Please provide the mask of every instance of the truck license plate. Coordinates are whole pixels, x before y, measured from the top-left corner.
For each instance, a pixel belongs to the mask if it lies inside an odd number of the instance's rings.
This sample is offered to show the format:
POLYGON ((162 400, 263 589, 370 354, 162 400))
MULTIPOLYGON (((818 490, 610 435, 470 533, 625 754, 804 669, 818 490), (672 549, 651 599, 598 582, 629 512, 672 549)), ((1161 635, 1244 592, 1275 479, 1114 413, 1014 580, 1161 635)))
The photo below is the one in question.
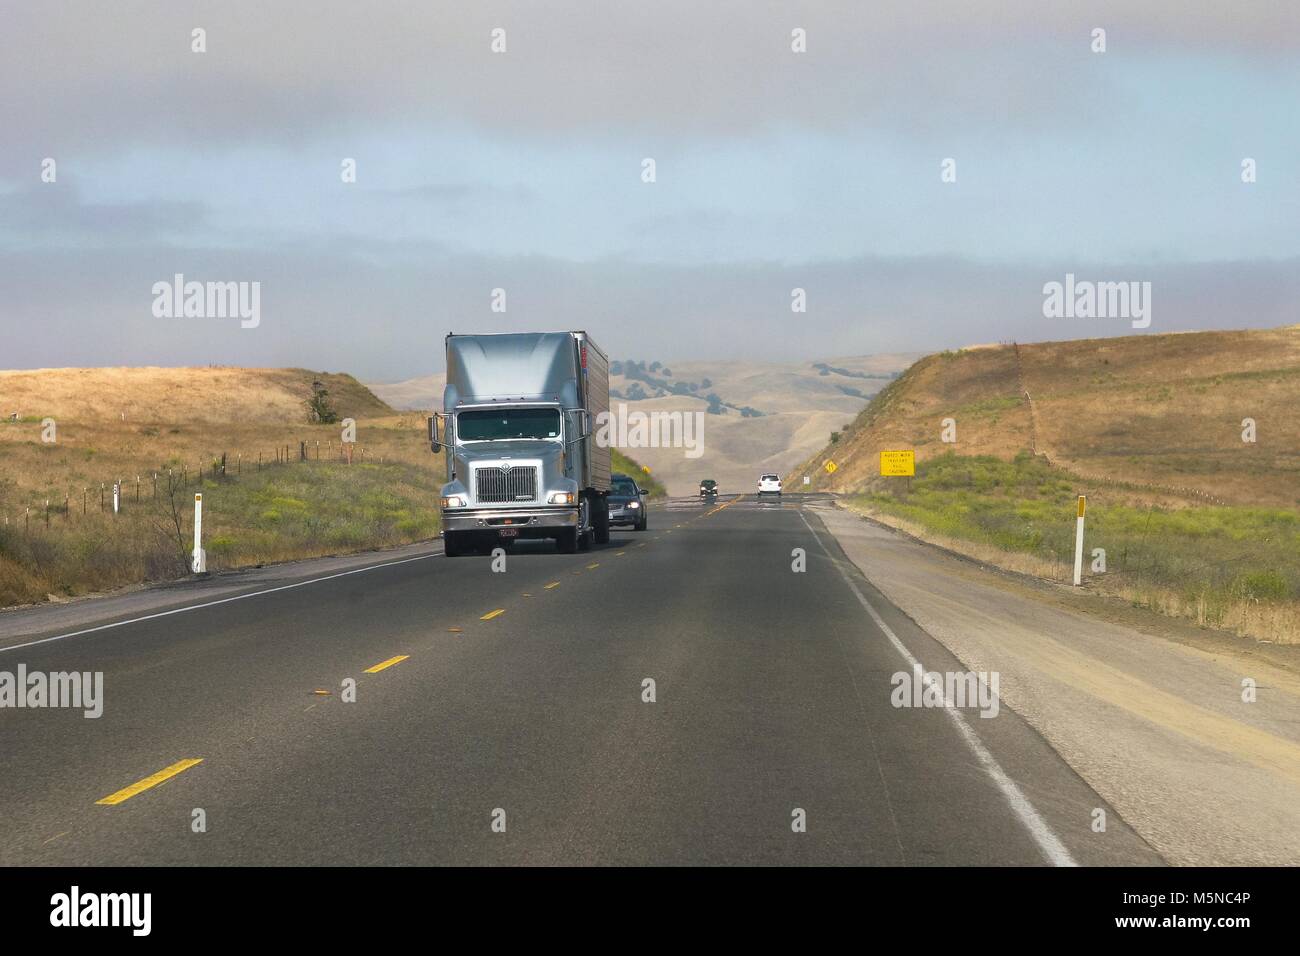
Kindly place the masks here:
POLYGON ((501 528, 499 532, 500 537, 506 538, 511 537, 518 537, 518 529, 514 528, 501 528))

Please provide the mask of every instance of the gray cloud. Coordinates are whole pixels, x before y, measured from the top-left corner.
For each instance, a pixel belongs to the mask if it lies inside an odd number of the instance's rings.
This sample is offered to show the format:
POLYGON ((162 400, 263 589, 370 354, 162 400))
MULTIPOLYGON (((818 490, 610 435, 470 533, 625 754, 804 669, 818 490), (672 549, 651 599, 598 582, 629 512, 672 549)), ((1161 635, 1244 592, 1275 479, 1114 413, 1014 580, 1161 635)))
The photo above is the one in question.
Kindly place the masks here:
POLYGON ((701 266, 650 265, 613 260, 582 264, 542 257, 498 258, 454 254, 439 246, 371 244, 340 253, 338 245, 324 242, 268 254, 136 244, 84 253, 37 250, 0 254, 0 286, 8 290, 0 366, 191 364, 287 365, 351 371, 367 378, 393 380, 441 370, 443 336, 449 331, 499 331, 544 328, 587 328, 611 353, 679 360, 702 356, 782 360, 888 351, 932 350, 998 340, 1027 341, 1134 334, 1123 320, 1048 320, 1042 316, 1042 285, 1071 271, 1084 278, 1153 282, 1153 333, 1192 329, 1272 326, 1300 322, 1300 260, 1138 266, 1079 263, 991 265, 947 258, 905 259, 869 258, 792 266, 766 262, 701 266), (262 281, 262 326, 241 330, 235 320, 153 318, 151 285, 178 272, 193 280, 262 281), (808 314, 791 315, 790 289, 807 289, 808 314), (508 313, 489 311, 490 289, 507 289, 508 313))
POLYGON ((1108 81, 1086 49, 1094 25, 1108 29, 1114 58, 1131 64, 1161 53, 1189 52, 1290 69, 1300 44, 1300 6, 1288 0, 1239 4, 1105 0, 1082 6, 1066 0, 1006 0, 984 5, 935 0, 759 4, 746 0, 660 0, 656 3, 530 2, 370 4, 313 0, 101 3, 83 0, 61 6, 58 16, 39 4, 9 4, 0 41, 0 128, 24 149, 5 151, 0 176, 28 170, 43 155, 128 147, 187 144, 213 149, 246 143, 292 145, 312 137, 357 135, 359 130, 458 122, 497 136, 706 137, 747 134, 776 124, 830 131, 879 126, 921 137, 960 128, 1067 126, 1103 116, 1108 81), (809 54, 795 57, 788 48, 791 28, 808 30, 809 54), (489 52, 489 31, 505 27, 510 51, 503 56, 489 52), (190 30, 199 25, 208 31, 208 53, 190 53, 190 30))
POLYGON ((74 245, 88 243, 129 242, 183 235, 205 226, 208 216, 208 208, 202 202, 157 200, 122 202, 87 202, 75 185, 60 183, 16 186, 7 191, 0 191, 0 243, 19 245, 38 244, 45 240, 74 245))

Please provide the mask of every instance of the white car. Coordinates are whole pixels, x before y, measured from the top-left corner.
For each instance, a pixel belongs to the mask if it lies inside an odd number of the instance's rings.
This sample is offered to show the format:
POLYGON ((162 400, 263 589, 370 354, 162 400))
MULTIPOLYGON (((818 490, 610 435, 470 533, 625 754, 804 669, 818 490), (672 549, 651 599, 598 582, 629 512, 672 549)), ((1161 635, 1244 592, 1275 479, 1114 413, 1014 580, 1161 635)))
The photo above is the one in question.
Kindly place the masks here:
POLYGON ((758 491, 759 495, 774 494, 780 496, 782 491, 781 481, 778 475, 774 474, 765 474, 760 477, 758 484, 758 491))

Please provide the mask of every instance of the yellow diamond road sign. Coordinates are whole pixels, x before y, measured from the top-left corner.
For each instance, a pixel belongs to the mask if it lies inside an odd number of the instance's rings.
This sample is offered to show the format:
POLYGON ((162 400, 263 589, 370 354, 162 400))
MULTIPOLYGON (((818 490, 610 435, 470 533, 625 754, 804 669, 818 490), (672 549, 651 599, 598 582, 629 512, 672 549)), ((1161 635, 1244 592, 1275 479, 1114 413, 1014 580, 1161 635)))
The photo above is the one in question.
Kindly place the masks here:
POLYGON ((915 472, 915 463, 914 450, 882 450, 880 454, 880 475, 885 476, 913 476, 915 472))
POLYGON ((839 468, 833 460, 827 460, 823 466, 825 471, 829 474, 833 473, 839 468))

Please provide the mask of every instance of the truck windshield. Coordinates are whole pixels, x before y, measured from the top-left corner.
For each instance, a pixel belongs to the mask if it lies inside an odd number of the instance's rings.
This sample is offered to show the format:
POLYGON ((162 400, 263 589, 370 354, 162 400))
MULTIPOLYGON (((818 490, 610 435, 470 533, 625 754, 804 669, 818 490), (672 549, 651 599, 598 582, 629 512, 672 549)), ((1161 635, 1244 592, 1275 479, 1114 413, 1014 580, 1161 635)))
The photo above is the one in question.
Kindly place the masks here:
POLYGON ((463 411, 457 414, 458 439, 463 442, 520 439, 552 440, 559 437, 560 419, 558 410, 550 408, 497 408, 493 409, 463 411))

